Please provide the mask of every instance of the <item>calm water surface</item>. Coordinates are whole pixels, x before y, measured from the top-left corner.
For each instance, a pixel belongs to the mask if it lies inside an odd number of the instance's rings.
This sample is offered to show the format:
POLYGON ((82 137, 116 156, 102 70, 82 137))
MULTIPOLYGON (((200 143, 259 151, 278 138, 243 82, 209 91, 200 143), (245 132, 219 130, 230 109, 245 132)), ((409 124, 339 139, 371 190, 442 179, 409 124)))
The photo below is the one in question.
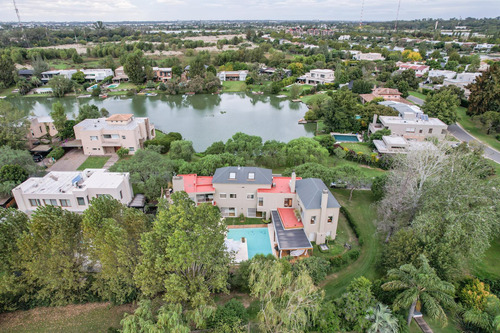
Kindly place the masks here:
POLYGON ((88 104, 95 104, 100 108, 105 107, 111 114, 120 113, 132 113, 139 117, 149 117, 157 129, 167 132, 180 132, 185 139, 192 141, 196 151, 203 151, 212 143, 220 140, 225 141, 237 132, 261 136, 264 141, 273 139, 285 142, 301 136, 313 136, 315 124, 299 125, 298 120, 304 117, 307 107, 302 103, 295 103, 285 99, 280 99, 274 96, 256 95, 241 93, 226 93, 218 95, 167 96, 148 97, 144 96, 124 97, 112 97, 105 99, 86 98, 82 99, 71 97, 59 98, 13 98, 7 100, 19 108, 27 109, 37 116, 48 116, 53 102, 61 101, 66 110, 68 117, 72 118, 77 113, 79 105, 88 104))

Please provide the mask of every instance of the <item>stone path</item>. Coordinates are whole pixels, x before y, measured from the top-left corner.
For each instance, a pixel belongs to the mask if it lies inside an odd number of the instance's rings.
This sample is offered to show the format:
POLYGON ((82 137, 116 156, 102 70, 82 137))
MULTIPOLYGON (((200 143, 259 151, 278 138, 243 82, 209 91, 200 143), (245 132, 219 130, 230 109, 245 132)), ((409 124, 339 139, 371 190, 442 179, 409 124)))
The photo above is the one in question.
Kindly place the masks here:
POLYGON ((52 165, 48 167, 47 171, 74 171, 86 160, 88 156, 83 154, 83 149, 72 149, 65 154, 61 159, 57 161, 52 165))
POLYGON ((432 329, 431 329, 422 316, 418 316, 420 317, 414 317, 414 319, 424 333, 433 333, 432 329))
POLYGON ((108 160, 104 165, 103 168, 107 170, 108 169, 113 165, 119 160, 119 158, 117 154, 112 154, 110 158, 108 160))

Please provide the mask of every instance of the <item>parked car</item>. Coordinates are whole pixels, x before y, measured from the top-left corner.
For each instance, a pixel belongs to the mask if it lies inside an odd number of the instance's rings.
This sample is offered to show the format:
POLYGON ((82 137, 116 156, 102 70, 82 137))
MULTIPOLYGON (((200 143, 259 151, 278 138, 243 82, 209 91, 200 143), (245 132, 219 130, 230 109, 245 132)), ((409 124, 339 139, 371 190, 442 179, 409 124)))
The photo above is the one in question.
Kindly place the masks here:
POLYGON ((45 158, 40 154, 35 154, 31 157, 33 157, 33 161, 37 163, 42 161, 45 158))
POLYGON ((330 188, 345 188, 347 187, 347 183, 343 181, 339 180, 340 181, 333 182, 330 184, 330 188))

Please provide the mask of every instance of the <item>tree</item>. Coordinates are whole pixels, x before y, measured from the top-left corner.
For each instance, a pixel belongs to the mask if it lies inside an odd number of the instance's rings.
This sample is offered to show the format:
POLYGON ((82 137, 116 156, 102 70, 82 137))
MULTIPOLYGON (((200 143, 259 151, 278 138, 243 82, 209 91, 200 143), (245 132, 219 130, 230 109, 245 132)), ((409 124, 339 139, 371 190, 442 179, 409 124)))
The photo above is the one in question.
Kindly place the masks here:
POLYGON ((492 64, 489 69, 480 76, 476 77, 476 82, 466 86, 470 90, 469 103, 467 114, 470 115, 479 115, 489 111, 500 112, 500 65, 496 64, 492 64))
POLYGON ((58 135, 61 139, 74 138, 75 136, 73 127, 76 125, 76 121, 74 120, 67 120, 64 125, 63 129, 60 131, 58 131, 58 135))
POLYGON ((486 111, 486 112, 477 116, 475 116, 475 119, 479 120, 484 130, 485 129, 487 133, 488 134, 489 134, 493 132, 498 133, 500 132, 500 112, 490 111, 486 111))
POLYGON ((101 89, 98 85, 97 87, 93 88, 91 92, 91 96, 94 97, 99 97, 101 94, 101 89))
POLYGON ((407 323, 410 325, 418 301, 422 308, 431 318, 440 320, 441 322, 446 323, 447 317, 445 312, 442 306, 451 307, 454 305, 454 301, 453 296, 455 289, 453 285, 440 279, 428 262, 427 258, 423 255, 420 256, 421 265, 417 268, 412 264, 407 264, 403 265, 398 269, 392 269, 388 271, 388 278, 390 281, 382 285, 383 290, 390 291, 400 291, 393 304, 394 310, 397 311, 402 308, 409 308, 407 323))
POLYGON ((171 142, 171 146, 170 149, 169 154, 172 159, 182 159, 188 162, 191 161, 193 153, 195 152, 191 141, 179 140, 171 142))
POLYGON ((322 291, 315 287, 312 280, 306 270, 302 270, 295 278, 291 272, 287 270, 287 265, 282 261, 274 260, 272 261, 255 261, 250 266, 250 276, 249 280, 251 295, 259 300, 260 304, 260 310, 257 316, 261 330, 265 332, 302 332, 317 318, 324 295, 322 291))
POLYGON ((28 114, 28 110, 24 108, 22 110, 18 109, 6 101, 0 100, 0 146, 8 146, 14 149, 24 149, 26 144, 26 134, 29 127, 28 114))
POLYGON ((297 84, 293 84, 290 88, 290 96, 293 100, 294 99, 298 98, 301 92, 302 92, 302 88, 301 86, 297 84))
POLYGON ((76 119, 76 122, 79 123, 84 120, 87 119, 95 119, 100 118, 101 114, 97 106, 95 105, 89 105, 88 104, 80 106, 78 116, 76 119))
POLYGON ((225 149, 225 144, 221 141, 215 141, 217 142, 213 142, 205 151, 205 154, 220 154, 224 153, 225 149))
POLYGON ((79 64, 83 63, 83 59, 76 51, 72 56, 72 60, 74 64, 79 64))
POLYGON ((237 132, 226 142, 225 149, 226 152, 242 157, 246 160, 250 160, 254 159, 260 155, 262 147, 262 138, 258 136, 254 136, 239 132, 237 132))
POLYGON ((372 183, 371 187, 371 191, 374 197, 377 201, 383 198, 384 194, 384 188, 387 180, 387 176, 385 175, 380 175, 382 176, 375 177, 375 178, 372 183))
POLYGON ((17 80, 16 87, 19 91, 19 94, 24 95, 26 95, 32 89, 32 85, 30 81, 23 77, 18 77, 17 80))
POLYGON ((143 84, 145 79, 145 74, 143 64, 143 56, 142 51, 138 50, 132 53, 127 56, 126 61, 124 65, 124 69, 125 73, 129 76, 129 80, 133 83, 137 85, 143 84))
POLYGON ((1 56, 0 57, 0 88, 5 88, 9 87, 15 83, 15 66, 11 58, 5 54, 1 56))
POLYGON ((325 166, 325 165, 317 163, 313 163, 309 162, 311 163, 306 163, 286 169, 283 174, 288 177, 294 170, 297 175, 303 178, 320 178, 325 184, 329 184, 332 182, 336 181, 339 175, 333 168, 325 166))
POLYGON ((96 281, 93 287, 101 297, 119 304, 132 301, 137 295, 137 290, 133 278, 134 270, 139 261, 139 241, 142 233, 147 231, 148 220, 146 215, 139 210, 123 206, 119 201, 108 196, 102 196, 91 200, 89 207, 84 211, 82 224, 83 238, 90 259, 95 263, 99 263, 101 268, 96 274, 96 281))
POLYGON ((350 189, 349 201, 351 201, 353 192, 361 186, 365 178, 365 177, 362 171, 357 168, 350 166, 344 166, 338 169, 341 175, 340 176, 348 185, 350 189))
POLYGON ((230 260, 229 254, 226 250, 224 243, 226 228, 225 224, 220 222, 221 217, 218 208, 208 204, 196 206, 185 192, 177 192, 172 195, 173 204, 159 203, 159 210, 151 231, 143 234, 140 244, 140 249, 143 254, 135 273, 135 281, 145 295, 149 296, 162 295, 166 301, 176 303, 180 302, 189 304, 193 309, 211 303, 211 292, 225 292, 230 260))
POLYGON ((360 79, 353 81, 352 91, 353 93, 364 94, 368 94, 372 92, 373 84, 367 81, 360 79))
POLYGON ((38 77, 36 78, 41 78, 41 73, 49 70, 50 68, 47 62, 43 60, 40 56, 38 56, 32 61, 33 71, 33 76, 38 77))
POLYGON ((83 84, 85 81, 85 75, 82 71, 78 71, 72 75, 71 79, 77 83, 79 84, 83 84))
POLYGON ((420 239, 414 230, 410 228, 405 228, 396 232, 390 239, 388 243, 387 242, 384 249, 383 266, 387 269, 397 268, 405 264, 409 264, 418 265, 419 261, 419 256, 424 253, 424 242, 420 240, 420 239))
POLYGON ((370 326, 370 322, 365 316, 369 308, 375 305, 375 299, 371 291, 372 282, 362 276, 352 280, 348 287, 346 292, 339 298, 335 300, 336 307, 338 312, 337 314, 340 318, 343 331, 350 331, 361 332, 366 330, 370 326))
POLYGON ((384 304, 378 303, 375 307, 369 308, 366 317, 366 319, 373 323, 368 329, 367 333, 395 333, 399 332, 399 325, 398 321, 392 314, 391 310, 384 304))
POLYGON ((189 67, 189 78, 193 78, 197 76, 204 77, 206 73, 204 58, 199 55, 198 55, 190 62, 189 67))
POLYGON ((409 85, 407 81, 402 80, 397 84, 398 90, 401 94, 401 97, 405 98, 408 97, 409 93, 408 94, 409 86, 409 85))
POLYGON ((20 259, 18 263, 21 272, 20 280, 28 287, 28 294, 32 294, 35 300, 53 305, 60 305, 83 300, 88 281, 84 270, 85 252, 83 247, 81 229, 81 216, 56 206, 47 205, 38 207, 31 217, 31 221, 28 225, 29 231, 18 240, 17 245, 20 250, 20 259))
POLYGON ((48 84, 52 89, 52 90, 55 97, 62 97, 67 93, 71 91, 73 87, 73 84, 71 80, 64 77, 60 75, 58 75, 51 78, 48 84))
POLYGON ((50 115, 57 130, 59 132, 63 130, 65 126, 67 119, 67 117, 63 106, 60 101, 52 104, 52 110, 50 113, 50 115))
POLYGON ((109 111, 105 108, 104 107, 100 109, 100 115, 105 118, 109 117, 110 114, 109 111))
POLYGON ((436 117, 448 125, 456 122, 458 118, 457 112, 457 108, 460 103, 458 96, 454 94, 449 90, 445 90, 433 93, 428 95, 422 107, 422 110, 432 117, 436 117))
POLYGON ((19 184, 25 181, 28 177, 28 172, 22 167, 18 165, 7 165, 9 164, 2 166, 0 169, 0 182, 11 182, 15 184, 19 184))
POLYGON ((329 154, 327 149, 321 146, 319 142, 311 138, 302 137, 300 138, 294 139, 288 142, 284 148, 286 155, 287 165, 298 165, 309 162, 321 163, 327 158, 329 154))

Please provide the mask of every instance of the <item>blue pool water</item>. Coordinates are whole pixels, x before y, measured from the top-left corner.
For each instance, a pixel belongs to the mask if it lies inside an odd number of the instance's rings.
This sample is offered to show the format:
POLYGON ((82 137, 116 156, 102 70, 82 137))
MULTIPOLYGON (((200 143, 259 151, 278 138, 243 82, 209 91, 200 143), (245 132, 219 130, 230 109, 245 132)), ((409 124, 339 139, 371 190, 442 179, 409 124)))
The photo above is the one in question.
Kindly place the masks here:
POLYGON ((107 88, 114 89, 112 88, 116 88, 120 85, 118 84, 112 84, 107 87, 107 88))
POLYGON ((245 237, 247 241, 248 251, 248 259, 250 259, 257 254, 273 254, 269 236, 268 227, 265 228, 247 228, 229 229, 227 235, 227 239, 239 240, 243 237, 245 237))
POLYGON ((341 142, 359 142, 357 135, 352 135, 348 134, 342 135, 344 134, 335 134, 333 135, 336 141, 341 142))
POLYGON ((98 84, 95 84, 91 86, 90 85, 89 89, 93 89, 92 90, 98 87, 98 84))

